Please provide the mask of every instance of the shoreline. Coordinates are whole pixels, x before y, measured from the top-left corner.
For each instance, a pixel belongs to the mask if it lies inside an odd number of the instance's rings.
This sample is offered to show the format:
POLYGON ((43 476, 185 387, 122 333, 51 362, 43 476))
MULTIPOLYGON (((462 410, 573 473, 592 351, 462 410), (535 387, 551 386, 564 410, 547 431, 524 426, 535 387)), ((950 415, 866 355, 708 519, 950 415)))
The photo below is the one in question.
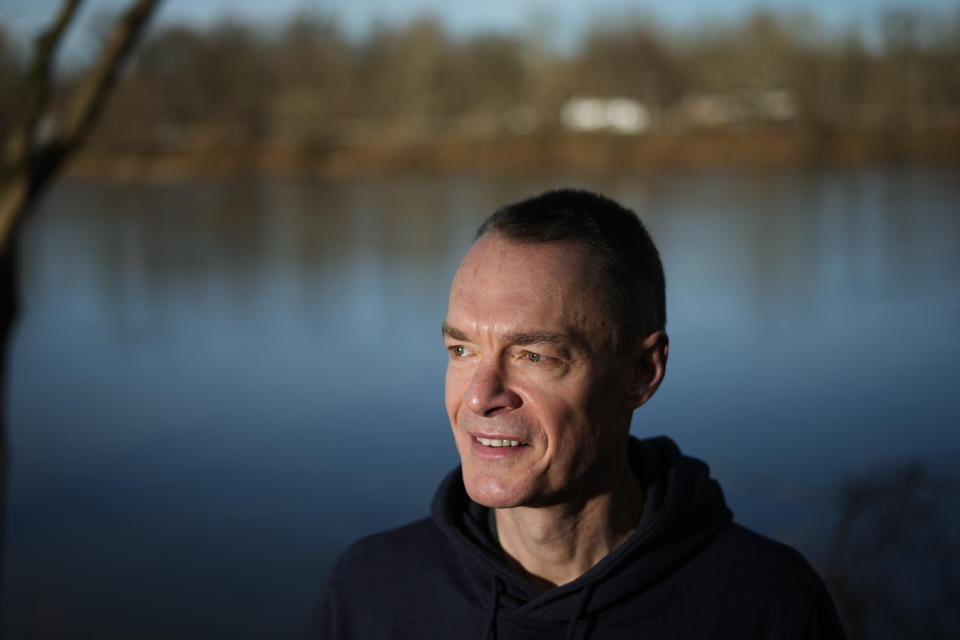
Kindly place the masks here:
POLYGON ((731 130, 633 136, 593 135, 532 136, 476 140, 459 139, 334 146, 310 149, 276 148, 165 150, 151 153, 99 149, 94 145, 79 152, 64 172, 67 177, 106 179, 112 181, 167 181, 231 177, 293 177, 297 176, 350 177, 398 172, 479 173, 504 173, 558 171, 600 172, 630 170, 689 170, 727 168, 753 169, 881 164, 910 164, 950 166, 960 165, 960 127, 906 131, 854 131, 832 132, 791 129, 731 130))

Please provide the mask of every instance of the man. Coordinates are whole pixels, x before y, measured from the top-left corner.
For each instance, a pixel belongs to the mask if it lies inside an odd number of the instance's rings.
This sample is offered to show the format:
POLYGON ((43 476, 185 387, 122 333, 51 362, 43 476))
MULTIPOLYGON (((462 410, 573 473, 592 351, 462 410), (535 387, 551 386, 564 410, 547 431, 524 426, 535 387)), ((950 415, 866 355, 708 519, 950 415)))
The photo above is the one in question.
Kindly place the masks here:
POLYGON ((843 634, 823 584, 797 552, 734 524, 720 489, 702 462, 681 455, 669 439, 636 440, 629 435, 632 412, 650 399, 663 379, 668 353, 663 272, 657 250, 638 217, 607 198, 584 191, 561 190, 501 208, 485 222, 453 279, 443 333, 449 356, 446 380, 446 406, 462 465, 446 477, 433 501, 432 517, 355 543, 339 560, 317 611, 314 633, 321 638, 842 638, 843 634))

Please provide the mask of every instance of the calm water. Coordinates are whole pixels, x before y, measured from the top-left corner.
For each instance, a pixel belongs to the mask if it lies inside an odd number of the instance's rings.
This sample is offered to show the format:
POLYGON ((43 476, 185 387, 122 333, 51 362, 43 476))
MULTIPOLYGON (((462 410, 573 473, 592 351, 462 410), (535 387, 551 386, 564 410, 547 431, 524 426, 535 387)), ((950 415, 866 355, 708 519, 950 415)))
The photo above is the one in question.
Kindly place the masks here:
POLYGON ((960 457, 960 410, 955 400, 960 374, 960 184, 953 171, 877 169, 821 172, 701 173, 651 177, 399 178, 346 181, 224 182, 160 186, 119 186, 71 182, 50 192, 27 229, 22 253, 24 305, 11 359, 9 426, 13 451, 5 551, 4 627, 11 637, 69 635, 79 629, 119 637, 299 637, 331 562, 349 540, 426 514, 435 485, 457 459, 441 402, 445 356, 439 332, 449 280, 478 223, 498 205, 565 183, 600 190, 640 212, 661 248, 667 273, 671 355, 664 387, 634 419, 634 434, 669 434, 689 453, 707 459, 741 522, 796 545, 816 560, 837 512, 837 488, 844 479, 911 458, 946 469, 960 457))

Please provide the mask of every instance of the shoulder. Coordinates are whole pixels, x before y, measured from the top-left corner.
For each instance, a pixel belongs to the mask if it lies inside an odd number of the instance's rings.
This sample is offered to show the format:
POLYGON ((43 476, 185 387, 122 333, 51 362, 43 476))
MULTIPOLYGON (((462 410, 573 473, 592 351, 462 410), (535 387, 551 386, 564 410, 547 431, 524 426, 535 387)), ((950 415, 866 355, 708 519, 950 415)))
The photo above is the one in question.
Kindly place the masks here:
POLYGON ((399 575, 404 575, 403 569, 409 567, 423 566, 425 558, 432 560, 447 546, 440 531, 431 519, 425 518, 400 527, 365 537, 350 545, 340 557, 331 574, 330 584, 343 586, 357 581, 365 582, 395 579, 399 575))
POLYGON ((725 589, 732 589, 741 598, 757 598, 767 602, 784 601, 796 602, 817 596, 823 588, 823 582, 803 556, 792 547, 759 534, 734 522, 719 531, 712 543, 703 548, 692 568, 703 579, 725 585, 725 589))
POLYGON ((370 604, 370 597, 393 603, 407 600, 413 592, 421 594, 443 590, 463 581, 461 562, 456 550, 447 537, 432 519, 427 518, 361 539, 346 549, 332 570, 327 583, 327 593, 343 602, 356 600, 358 595, 365 596, 364 607, 370 604))
POLYGON ((705 548, 691 570, 698 572, 697 578, 703 587, 712 590, 714 605, 719 604, 731 621, 741 619, 752 626, 760 624, 769 626, 754 629, 758 634, 769 637, 842 638, 843 634, 834 604, 822 580, 804 557, 795 549, 733 523, 721 530, 713 542, 705 548))
POLYGON ((465 614, 461 600, 455 595, 464 592, 463 577, 458 569, 456 554, 444 535, 431 519, 423 519, 401 527, 364 538, 351 545, 340 557, 330 575, 315 612, 308 638, 436 637, 426 628, 444 624, 454 629, 465 614))
POLYGON ((775 587, 779 590, 790 590, 799 592, 822 589, 823 583, 805 558, 798 551, 787 545, 752 531, 736 523, 732 523, 719 532, 715 544, 711 546, 711 551, 723 566, 730 580, 757 584, 767 588, 775 587))

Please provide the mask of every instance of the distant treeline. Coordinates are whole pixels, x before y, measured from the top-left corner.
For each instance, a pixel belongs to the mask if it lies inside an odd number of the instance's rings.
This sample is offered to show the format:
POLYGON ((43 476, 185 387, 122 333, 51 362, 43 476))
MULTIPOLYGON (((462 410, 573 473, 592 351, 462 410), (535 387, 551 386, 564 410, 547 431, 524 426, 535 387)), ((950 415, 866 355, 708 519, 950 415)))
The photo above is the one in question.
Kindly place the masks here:
MULTIPOLYGON (((625 98, 643 110, 643 125, 630 138, 712 135, 722 132, 800 131, 819 136, 842 132, 871 136, 960 130, 960 15, 933 16, 906 9, 888 12, 878 19, 877 37, 867 42, 860 32, 830 33, 811 16, 758 12, 732 23, 677 34, 638 19, 593 27, 570 52, 558 52, 542 34, 510 35, 501 33, 455 38, 437 22, 426 18, 403 25, 380 25, 360 39, 348 37, 335 20, 313 15, 296 15, 278 32, 243 23, 222 23, 210 28, 168 26, 157 29, 141 44, 88 148, 95 154, 154 156, 241 153, 307 159, 354 147, 369 150, 426 145, 582 139, 561 117, 565 105, 577 97, 625 98)), ((0 30, 0 131, 15 117, 24 56, 0 30)), ((601 131, 591 137, 616 137, 601 131)), ((47 126, 58 126, 52 113, 47 126)))

